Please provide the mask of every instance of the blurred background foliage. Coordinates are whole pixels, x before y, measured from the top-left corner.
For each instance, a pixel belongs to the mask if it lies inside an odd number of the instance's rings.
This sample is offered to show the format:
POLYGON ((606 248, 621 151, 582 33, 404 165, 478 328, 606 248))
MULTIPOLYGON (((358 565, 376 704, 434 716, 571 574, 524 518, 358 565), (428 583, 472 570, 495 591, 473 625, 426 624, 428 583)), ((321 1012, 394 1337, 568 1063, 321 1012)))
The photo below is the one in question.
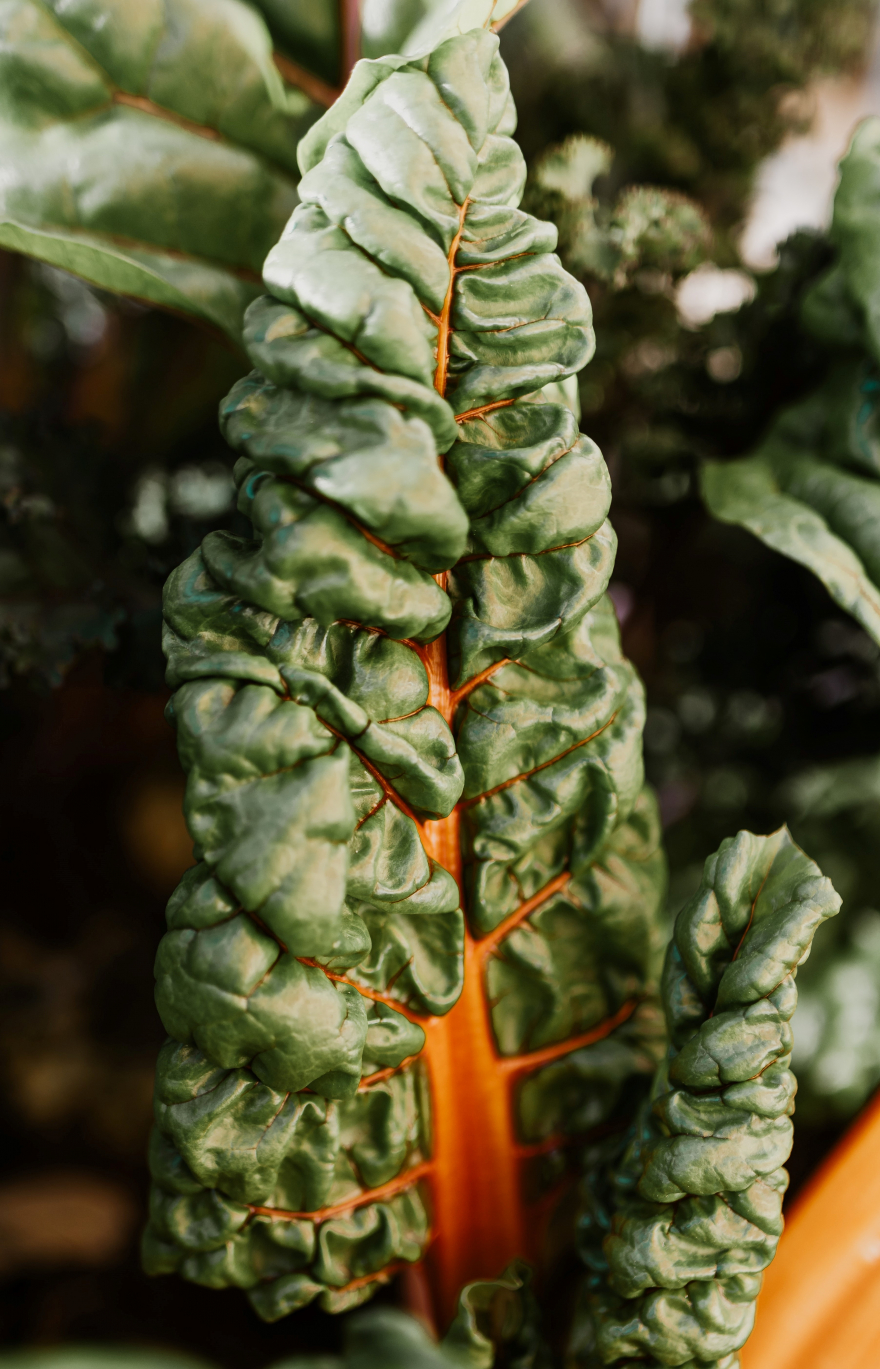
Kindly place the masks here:
MULTIPOLYGON (((761 270, 743 259, 743 241, 767 158, 811 129, 829 80, 850 91, 870 85, 874 0, 693 0, 540 0, 534 0, 503 32, 530 170, 527 206, 556 220, 565 264, 585 280, 595 308, 598 354, 580 378, 584 428, 600 442, 611 467, 620 548, 613 591, 626 647, 648 684, 647 765, 660 799, 673 875, 670 918, 696 885, 705 855, 740 826, 766 833, 784 820, 844 895, 844 914, 824 928, 800 979, 796 1062, 800 1083, 792 1191, 796 1190, 880 1080, 880 651, 808 572, 706 514, 695 481, 699 461, 748 452, 780 409, 815 387, 825 363, 821 345, 800 327, 800 299, 834 257, 822 228, 794 231, 761 270)), ((232 342, 195 323, 95 289, 57 269, 0 253, 0 831, 7 871, 0 903, 0 1103, 6 1178, 0 1180, 0 1335, 19 1344, 98 1340, 161 1342, 235 1368, 260 1369, 291 1349, 290 1326, 258 1327, 241 1296, 141 1277, 135 1245, 144 1205, 152 1068, 162 1034, 152 1003, 152 957, 163 928, 163 903, 191 858, 158 647, 163 578, 215 526, 234 526, 230 455, 216 431, 216 404, 246 365, 232 342)), ((307 1311, 296 1319, 296 1348, 335 1351, 340 1333, 334 1321, 307 1311)), ((338 22, 315 30, 313 68, 333 83, 340 35, 338 22)), ((276 29, 296 8, 267 0, 259 6, 276 29)))

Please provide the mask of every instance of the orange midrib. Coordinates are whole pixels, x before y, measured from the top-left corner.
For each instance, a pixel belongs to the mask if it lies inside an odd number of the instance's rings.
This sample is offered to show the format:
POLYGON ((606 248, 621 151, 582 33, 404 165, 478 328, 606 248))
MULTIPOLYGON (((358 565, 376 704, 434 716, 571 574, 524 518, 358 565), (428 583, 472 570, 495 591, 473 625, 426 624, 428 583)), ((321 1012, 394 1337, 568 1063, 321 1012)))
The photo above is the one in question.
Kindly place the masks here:
MULTIPOLYGON (((422 837, 427 853, 455 877, 465 912, 463 993, 449 1013, 428 1023, 424 1053, 431 1090, 433 1240, 429 1254, 435 1315, 442 1328, 452 1319, 461 1287, 472 1279, 497 1277, 515 1257, 525 1254, 525 1227, 510 1082, 497 1067, 498 1059, 483 982, 483 963, 467 924, 460 843, 460 809, 457 805, 448 818, 423 824, 422 837)), ((438 323, 435 388, 445 398, 447 389, 452 311, 457 273, 456 255, 464 231, 468 199, 459 208, 459 225, 448 252, 449 282, 438 323)), ((445 633, 422 652, 429 683, 429 704, 438 710, 451 728, 459 696, 450 689, 445 633)), ((448 579, 446 571, 435 578, 445 591, 448 579)))
MULTIPOLYGON (((443 1326, 452 1318, 461 1286, 472 1279, 495 1277, 513 1258, 526 1254, 526 1236, 510 1084, 505 1070, 500 1069, 483 982, 482 960, 478 947, 466 926, 463 993, 450 1012, 427 1023, 424 1056, 429 1074, 432 1104, 432 1160, 431 1179, 434 1237, 429 1257, 438 1322, 443 1326)), ((448 818, 423 824, 423 840, 430 855, 454 876, 462 889, 462 866, 459 835, 460 813, 457 807, 448 818)), ((445 635, 424 652, 430 687, 429 702, 451 723, 455 699, 448 684, 445 635)))

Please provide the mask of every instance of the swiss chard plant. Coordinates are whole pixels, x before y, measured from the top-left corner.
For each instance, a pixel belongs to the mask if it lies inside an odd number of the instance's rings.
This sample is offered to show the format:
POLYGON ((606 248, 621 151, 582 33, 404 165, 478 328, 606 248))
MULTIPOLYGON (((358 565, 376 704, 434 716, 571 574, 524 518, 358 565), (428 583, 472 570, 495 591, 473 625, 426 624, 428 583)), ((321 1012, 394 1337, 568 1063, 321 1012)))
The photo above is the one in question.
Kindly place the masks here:
POLYGON ((598 447, 579 430, 573 378, 593 354, 590 298, 556 257, 557 229, 519 208, 526 174, 496 28, 512 5, 472 0, 430 11, 395 55, 361 59, 337 96, 324 50, 285 4, 261 4, 271 27, 303 47, 274 62, 268 28, 239 0, 144 7, 11 1, 0 10, 16 84, 4 87, 4 242, 113 288, 186 310, 239 337, 253 367, 221 404, 221 427, 234 452, 241 531, 210 533, 165 586, 165 652, 195 860, 172 897, 156 965, 158 1008, 169 1037, 157 1067, 146 1270, 244 1290, 259 1315, 271 1321, 310 1303, 345 1312, 409 1268, 409 1299, 451 1330, 439 1348, 395 1313, 373 1313, 352 1330, 351 1364, 490 1364, 500 1342, 507 1363, 550 1363, 732 1366, 750 1328, 761 1277, 778 1241, 795 1087, 789 1068, 796 971, 838 896, 784 829, 767 838, 741 833, 708 861, 701 890, 679 915, 663 969, 665 872, 656 807, 642 768, 643 686, 622 651, 608 587, 615 556, 608 471, 598 447), (535 1267, 540 1301, 574 1232, 583 1270, 570 1333, 542 1344, 521 1260, 535 1267), (213 83, 185 79, 211 53, 213 83))

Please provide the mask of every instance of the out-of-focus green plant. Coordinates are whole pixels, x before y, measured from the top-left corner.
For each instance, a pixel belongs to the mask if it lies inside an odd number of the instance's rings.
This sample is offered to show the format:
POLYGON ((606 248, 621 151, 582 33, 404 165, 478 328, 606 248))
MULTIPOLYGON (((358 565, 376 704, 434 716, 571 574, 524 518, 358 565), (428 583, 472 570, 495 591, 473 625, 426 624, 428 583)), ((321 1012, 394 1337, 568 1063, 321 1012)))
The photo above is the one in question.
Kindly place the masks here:
MULTIPOLYGON (((692 494, 694 460, 735 437, 723 392, 753 360, 739 338, 728 353, 707 328, 684 325, 676 306, 675 281, 703 259, 729 271, 741 268, 738 242, 760 160, 778 147, 786 134, 807 126, 810 116, 809 84, 822 76, 858 73, 865 64, 875 10, 874 0, 785 1, 769 6, 746 0, 718 0, 691 9, 691 38, 680 51, 651 50, 594 15, 591 23, 579 7, 561 0, 541 11, 526 8, 504 34, 521 116, 521 138, 531 169, 532 193, 544 194, 544 212, 560 225, 562 258, 588 282, 597 322, 597 355, 581 381, 582 408, 604 450, 622 463, 615 473, 618 499, 635 506, 672 506, 692 494), (605 157, 574 151, 584 136, 611 149, 605 157), (606 235, 612 222, 620 244, 609 256, 606 235), (552 190, 540 190, 547 167, 554 182, 552 190), (628 253, 645 253, 645 270, 628 253), (591 196, 588 175, 600 178, 591 196), (560 156, 570 169, 559 176, 560 156)), ((772 404, 760 410, 762 388, 771 380, 764 363, 751 403, 758 408, 747 442, 781 401, 778 382, 772 404)), ((777 370, 787 375, 785 354, 776 354, 777 370)))
MULTIPOLYGON (((831 263, 796 298, 802 352, 813 350, 813 383, 803 398, 777 412, 754 452, 737 460, 705 462, 701 476, 704 498, 715 517, 744 526, 768 545, 814 572, 840 607, 850 612, 872 641, 861 642, 862 659, 871 666, 880 640, 880 464, 876 450, 876 412, 880 385, 877 336, 878 265, 876 243, 880 217, 880 121, 871 118, 861 125, 842 164, 830 236, 831 263)), ((808 974, 799 1047, 805 1117, 849 1116, 863 1103, 880 1078, 880 974, 876 930, 876 888, 855 879, 839 936, 808 974)), ((854 759, 793 776, 781 795, 814 852, 840 852, 845 866, 865 867, 876 877, 876 759, 854 759)))
MULTIPOLYGON (((686 524, 700 466, 712 509, 762 534, 768 544, 818 570, 836 599, 876 633, 871 473, 867 470, 874 361, 865 320, 870 318, 875 135, 865 127, 844 164, 831 236, 801 232, 781 248, 779 266, 752 284, 755 302, 696 326, 678 313, 675 284, 685 264, 670 240, 652 270, 618 271, 609 232, 618 205, 642 178, 691 197, 712 230, 699 244, 704 256, 727 268, 739 268, 736 238, 758 158, 776 147, 783 130, 807 126, 811 102, 796 95, 819 75, 858 71, 869 48, 873 5, 738 4, 694 4, 691 43, 679 54, 649 53, 613 31, 585 33, 568 7, 525 13, 510 35, 514 84, 519 78, 517 39, 529 29, 541 53, 546 75, 522 68, 521 97, 528 112, 524 139, 532 155, 531 190, 560 228, 562 254, 588 282, 597 316, 598 356, 581 380, 585 415, 612 458, 619 523, 654 541, 653 564, 660 571, 666 512, 681 508, 678 525, 686 524), (722 465, 722 461, 762 442, 754 461, 722 465), (566 141, 548 153, 539 143, 566 133, 566 141)), ((828 814, 801 815, 778 782, 800 768, 791 746, 820 759, 822 730, 808 743, 797 717, 810 693, 818 730, 832 710, 872 711, 875 688, 867 638, 836 654, 827 644, 834 624, 816 599, 812 641, 801 646, 808 624, 796 627, 791 603, 761 606, 756 594, 754 612, 778 619, 779 633, 759 629, 766 666, 733 684, 734 652, 726 653, 728 677, 705 661, 702 629, 696 622, 672 623, 660 650, 647 733, 649 773, 660 785, 667 822, 685 821, 673 840, 673 907, 693 875, 697 832, 707 844, 727 814, 752 810, 752 823, 791 816, 800 840, 847 883, 846 914, 837 932, 822 932, 825 954, 807 971, 806 1004, 821 963, 847 951, 849 920, 872 906, 871 883, 877 873, 859 804, 856 830, 828 814), (801 685, 784 680, 787 650, 809 658, 801 685)), ((876 1077, 851 1061, 858 1084, 818 1093, 806 1077, 804 1115, 815 1123, 856 1110, 876 1077)), ((849 737, 837 742, 851 752, 871 746, 877 729, 858 727, 854 716, 849 737)), ((866 1060, 878 1019, 860 1028, 866 1060)), ((866 952, 861 978, 880 984, 866 952)), ((626 557, 624 582, 639 563, 626 557)))
POLYGON ((522 119, 521 139, 531 165, 546 147, 580 132, 605 141, 615 152, 614 186, 646 183, 680 191, 694 198, 706 211, 718 235, 722 265, 736 261, 735 240, 758 162, 778 146, 786 133, 804 126, 810 110, 797 95, 817 77, 862 71, 870 51, 875 0, 698 0, 690 6, 691 37, 676 51, 645 47, 634 33, 616 30, 611 7, 584 8, 569 0, 559 0, 541 10, 528 8, 509 26, 504 41, 522 119))
POLYGON ((804 326, 824 346, 824 377, 804 399, 778 413, 755 453, 734 462, 705 464, 701 488, 714 516, 746 527, 770 546, 815 571, 832 596, 880 645, 880 438, 877 431, 880 390, 880 256, 877 245, 880 222, 880 118, 862 123, 843 162, 831 233, 836 260, 806 294, 800 307, 804 326))
POLYGON ((630 186, 620 193, 613 207, 602 206, 592 192, 596 179, 609 173, 614 155, 610 147, 593 138, 574 134, 562 144, 545 152, 534 166, 528 202, 557 225, 559 233, 559 249, 572 271, 611 284, 616 291, 631 285, 637 271, 653 271, 679 278, 706 259, 711 242, 711 232, 705 216, 696 203, 673 191, 647 186, 630 186))
POLYGON ((356 57, 396 50, 429 7, 417 0, 342 5, 269 0, 253 5, 238 0, 85 0, 4 0, 0 8, 0 244, 75 273, 106 289, 182 311, 240 340, 241 314, 258 292, 261 265, 296 203, 296 152, 299 138, 338 94, 356 57))

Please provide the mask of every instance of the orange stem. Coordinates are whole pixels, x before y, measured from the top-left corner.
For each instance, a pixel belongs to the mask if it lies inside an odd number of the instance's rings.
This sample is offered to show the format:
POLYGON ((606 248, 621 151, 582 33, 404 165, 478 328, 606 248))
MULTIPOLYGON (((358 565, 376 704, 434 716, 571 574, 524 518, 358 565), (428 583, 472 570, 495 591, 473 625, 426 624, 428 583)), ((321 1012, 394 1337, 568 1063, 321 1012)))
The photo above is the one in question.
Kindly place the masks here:
POLYGON ((448 1014, 429 1023, 425 1053, 432 1094, 433 1169, 431 1177, 436 1238, 430 1257, 441 1326, 451 1320, 461 1286, 472 1279, 497 1277, 513 1258, 526 1254, 526 1234, 521 1197, 519 1164, 509 1088, 505 1074, 499 1067, 489 1011, 483 989, 481 963, 473 938, 466 932, 464 985, 461 997, 448 1014))
POLYGON ((573 751, 595 739, 611 726, 617 717, 616 712, 599 728, 595 732, 573 744, 564 751, 528 771, 514 776, 493 787, 489 790, 462 801, 461 807, 468 808, 493 796, 555 764, 573 751))
POLYGON ((484 414, 501 408, 510 406, 517 401, 513 398, 501 400, 492 402, 464 412, 455 417, 456 423, 461 424, 484 414))
MULTIPOLYGON (((439 1325, 443 1326, 453 1317, 460 1287, 471 1279, 497 1276, 512 1259, 526 1251, 519 1168, 509 1086, 498 1061, 489 1008, 483 989, 482 957, 470 932, 465 930, 464 990, 449 1014, 427 1022, 425 1055, 432 1097, 433 1168, 431 1174, 435 1238, 429 1257, 439 1325)), ((423 824, 423 839, 429 855, 453 874, 461 888, 462 868, 459 838, 460 811, 458 807, 448 818, 423 824)), ((445 636, 426 647, 422 654, 429 680, 429 701, 450 723, 456 700, 449 686, 445 636)))
MULTIPOLYGON (((330 970, 312 958, 304 957, 296 957, 301 964, 321 970, 329 980, 353 986, 364 997, 392 1008, 419 1025, 423 1025, 431 1019, 410 1009, 407 1005, 388 994, 367 987, 342 974, 330 970)), ((369 1081, 375 1082, 380 1074, 384 1077, 386 1072, 382 1071, 376 1075, 368 1076, 362 1083, 369 1081)), ((396 1072, 392 1069, 389 1073, 396 1072)))
POLYGON ((419 826, 421 826, 413 811, 390 782, 379 770, 356 746, 357 738, 352 739, 321 718, 322 725, 335 736, 346 743, 355 753, 357 757, 383 790, 386 798, 419 826))
POLYGON ((148 98, 132 94, 122 90, 115 90, 112 95, 112 103, 133 108, 150 115, 175 124, 203 138, 213 141, 221 140, 221 135, 217 130, 189 119, 164 106, 159 105, 148 98))
POLYGON ((489 27, 492 32, 497 33, 522 9, 528 0, 518 0, 517 4, 501 18, 490 23, 489 27))
MULTIPOLYGON (((372 1087, 394 1076, 410 1066, 420 1056, 414 1055, 405 1059, 397 1066, 384 1068, 362 1078, 358 1087, 359 1092, 368 1090, 372 1087)), ((398 1004, 394 1003, 393 1007, 397 1008, 398 1004)))
POLYGON ((454 286, 458 271, 455 260, 463 231, 469 199, 466 199, 459 209, 459 227, 452 241, 447 259, 450 273, 449 281, 439 320, 437 346, 437 362, 434 380, 434 387, 440 395, 445 397, 448 376, 450 325, 451 312, 454 296, 454 286))
POLYGON ((490 678, 503 667, 512 663, 511 658, 503 658, 503 659, 484 669, 450 694, 450 717, 454 715, 455 710, 459 703, 481 684, 490 678))

